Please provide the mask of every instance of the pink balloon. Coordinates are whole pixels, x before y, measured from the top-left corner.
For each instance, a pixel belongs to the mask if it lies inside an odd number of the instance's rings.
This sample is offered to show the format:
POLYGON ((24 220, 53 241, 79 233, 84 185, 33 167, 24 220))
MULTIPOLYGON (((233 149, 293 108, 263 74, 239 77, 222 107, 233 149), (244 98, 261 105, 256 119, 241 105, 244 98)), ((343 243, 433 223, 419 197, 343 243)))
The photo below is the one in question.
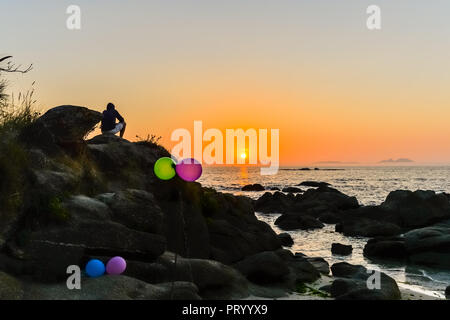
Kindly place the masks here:
POLYGON ((192 158, 190 159, 185 159, 180 162, 176 165, 176 171, 179 177, 184 180, 190 182, 198 180, 202 174, 202 165, 196 160, 192 158))
POLYGON ((126 267, 126 261, 122 257, 118 256, 111 258, 108 262, 106 266, 106 272, 111 275, 119 275, 123 273, 125 271, 126 267))

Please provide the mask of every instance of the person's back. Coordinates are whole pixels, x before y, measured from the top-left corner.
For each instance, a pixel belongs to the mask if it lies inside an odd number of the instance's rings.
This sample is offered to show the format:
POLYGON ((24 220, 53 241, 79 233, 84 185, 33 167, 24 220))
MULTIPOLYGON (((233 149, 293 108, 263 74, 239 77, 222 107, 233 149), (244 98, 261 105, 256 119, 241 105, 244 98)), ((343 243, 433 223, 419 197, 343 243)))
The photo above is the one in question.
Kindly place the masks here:
POLYGON ((115 134, 120 132, 120 137, 122 138, 124 134, 126 125, 124 119, 115 108, 114 104, 108 102, 107 109, 103 112, 103 116, 101 125, 101 129, 103 134, 115 134), (116 124, 116 118, 120 122, 116 124))

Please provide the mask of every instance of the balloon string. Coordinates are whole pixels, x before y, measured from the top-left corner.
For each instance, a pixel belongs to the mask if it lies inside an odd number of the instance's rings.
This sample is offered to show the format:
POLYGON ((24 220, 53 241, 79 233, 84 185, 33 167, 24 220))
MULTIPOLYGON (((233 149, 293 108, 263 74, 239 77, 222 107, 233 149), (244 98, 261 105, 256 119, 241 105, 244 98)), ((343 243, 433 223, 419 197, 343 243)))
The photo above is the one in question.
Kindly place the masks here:
MULTIPOLYGON (((188 265, 189 271, 189 277, 191 282, 194 283, 193 279, 192 268, 189 258, 190 254, 189 255, 188 236, 186 230, 186 225, 184 217, 184 211, 182 199, 180 202, 181 221, 184 238, 184 245, 186 260, 188 265)), ((174 296, 174 282, 176 281, 177 275, 177 270, 178 254, 179 253, 175 252, 174 263, 174 272, 171 287, 170 300, 173 300, 174 296)), ((179 190, 179 198, 181 199, 181 193, 179 190)))

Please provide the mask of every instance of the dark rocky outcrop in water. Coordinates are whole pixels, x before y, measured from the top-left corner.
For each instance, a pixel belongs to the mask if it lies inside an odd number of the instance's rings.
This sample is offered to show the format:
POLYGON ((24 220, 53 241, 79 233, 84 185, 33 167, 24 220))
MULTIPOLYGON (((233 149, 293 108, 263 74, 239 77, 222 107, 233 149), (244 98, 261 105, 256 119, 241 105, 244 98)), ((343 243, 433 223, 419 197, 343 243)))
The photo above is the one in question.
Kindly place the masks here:
POLYGON ((402 237, 381 237, 377 238, 370 239, 367 243, 364 248, 364 256, 374 259, 383 259, 400 260, 404 260, 407 256, 404 238, 402 237))
POLYGON ((352 253, 353 249, 351 245, 345 245, 338 243, 332 243, 331 251, 333 254, 344 255, 349 255, 352 253))
POLYGON ((280 229, 287 230, 293 230, 300 229, 305 230, 322 228, 324 226, 321 222, 314 218, 309 216, 304 216, 298 215, 294 213, 289 213, 282 215, 275 221, 275 225, 277 225, 280 229))
POLYGON ((316 187, 323 187, 330 186, 330 184, 325 182, 309 181, 304 181, 297 185, 299 186, 316 187))
POLYGON ((327 212, 337 212, 360 207, 355 197, 350 197, 342 193, 335 189, 326 186, 322 186, 316 189, 309 189, 302 194, 298 194, 295 196, 291 194, 284 194, 280 192, 271 193, 267 192, 257 200, 255 202, 255 209, 258 211, 268 213, 276 213, 297 212, 300 214, 305 214, 317 217, 321 214, 327 212))
POLYGON ((263 191, 266 189, 260 184, 248 184, 250 185, 246 185, 240 190, 245 191, 263 191))
POLYGON ((295 243, 294 242, 292 238, 289 233, 280 233, 282 234, 278 234, 278 238, 283 246, 291 246, 295 243))
POLYGON ((345 262, 332 264, 331 269, 333 276, 338 277, 338 279, 334 280, 329 290, 332 296, 339 300, 397 300, 401 299, 401 294, 395 280, 385 274, 380 272, 380 288, 372 287, 370 289, 367 283, 376 284, 369 279, 373 274, 373 272, 369 272, 365 267, 357 265, 352 265, 345 262))
MULTIPOLYGON (((330 268, 328 262, 324 259, 320 257, 308 257, 304 256, 308 262, 309 262, 321 273, 325 275, 328 275, 330 271, 330 268)), ((299 253, 296 253, 296 257, 298 254, 299 253)))
POLYGON ((295 187, 286 187, 282 189, 282 192, 291 193, 299 193, 303 192, 303 190, 299 188, 295 187))
POLYGON ((350 236, 366 236, 370 237, 381 236, 391 236, 399 234, 406 231, 431 225, 434 223, 450 218, 450 203, 448 197, 444 194, 437 194, 433 191, 425 191, 419 190, 414 192, 402 190, 398 190, 390 193, 382 204, 378 206, 369 206, 347 211, 341 215, 342 223, 338 226, 336 231, 340 232, 350 236))
POLYGON ((323 228, 323 222, 328 223, 335 223, 340 221, 341 212, 354 208, 358 208, 359 204, 355 197, 350 197, 342 193, 335 189, 323 185, 316 189, 310 189, 301 194, 294 195, 277 192, 273 194, 268 192, 255 201, 255 210, 267 213, 284 213, 277 220, 276 224, 281 228, 285 230, 323 228))
POLYGON ((432 226, 412 230, 399 237, 377 238, 369 240, 364 249, 364 255, 370 258, 375 259, 405 260, 409 263, 431 266, 431 267, 450 268, 450 220, 432 226))

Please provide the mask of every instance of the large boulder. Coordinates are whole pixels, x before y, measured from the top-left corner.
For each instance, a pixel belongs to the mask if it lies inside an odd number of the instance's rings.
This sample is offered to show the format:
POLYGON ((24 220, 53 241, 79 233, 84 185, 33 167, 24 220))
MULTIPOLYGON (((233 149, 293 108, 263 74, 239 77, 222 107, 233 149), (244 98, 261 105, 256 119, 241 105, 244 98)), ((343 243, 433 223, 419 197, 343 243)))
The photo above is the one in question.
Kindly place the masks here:
POLYGON ((409 260, 414 263, 427 265, 431 266, 449 268, 450 266, 450 219, 449 221, 423 228, 410 231, 404 234, 404 243, 409 260))
POLYGON ((163 213, 163 233, 167 240, 167 251, 176 252, 183 256, 187 256, 193 258, 209 259, 211 256, 211 250, 210 235, 206 215, 202 210, 201 205, 201 196, 204 191, 198 183, 187 183, 175 178, 170 181, 164 181, 151 191, 163 213))
POLYGON ((64 226, 49 227, 29 234, 26 243, 23 247, 25 260, 31 265, 27 272, 39 279, 54 281, 65 277, 65 271, 68 265, 80 265, 84 256, 94 255, 121 256, 127 259, 138 259, 144 261, 153 261, 164 252, 166 245, 165 239, 159 235, 141 232, 127 228, 120 224, 106 221, 88 220, 82 220, 77 223, 64 226))
POLYGON ((282 189, 282 192, 289 193, 301 193, 304 191, 301 189, 296 187, 288 186, 290 187, 286 187, 282 189))
POLYGON ((78 180, 77 176, 73 172, 69 171, 56 171, 44 169, 45 170, 32 170, 30 175, 30 179, 33 186, 36 190, 36 192, 43 193, 50 195, 56 195, 61 194, 65 192, 73 192, 77 186, 78 180))
POLYGON ((280 233, 279 235, 278 233, 278 238, 283 246, 291 246, 295 243, 294 242, 290 234, 288 233, 280 233))
POLYGON ((324 227, 324 224, 319 221, 313 217, 307 216, 298 215, 294 213, 289 213, 280 216, 275 222, 275 225, 284 230, 292 230, 301 229, 303 230, 316 229, 324 227))
POLYGON ((278 250, 277 254, 281 256, 287 264, 290 271, 290 275, 291 285, 295 285, 301 283, 310 283, 320 278, 320 273, 325 271, 323 264, 313 258, 298 254, 293 255, 290 251, 286 250, 278 250))
POLYGON ((328 210, 334 212, 338 210, 345 210, 357 208, 360 206, 356 198, 344 194, 333 188, 326 186, 321 185, 316 189, 310 189, 305 192, 298 200, 295 206, 299 210, 303 210, 320 205, 324 205, 328 207, 328 210))
POLYGON ((82 139, 92 130, 95 125, 101 121, 102 117, 101 113, 84 107, 68 105, 61 106, 55 107, 49 110, 36 121, 42 124, 45 128, 50 131, 57 141, 76 141, 82 139))
POLYGON ((341 221, 335 230, 349 236, 386 237, 400 234, 411 229, 428 226, 434 223, 450 218, 450 203, 448 197, 444 194, 437 194, 433 191, 425 191, 419 190, 414 192, 403 190, 398 190, 390 193, 382 204, 378 206, 365 206, 345 211, 340 213, 339 217, 341 221))
POLYGON ((332 243, 331 251, 333 254, 344 255, 349 255, 352 253, 353 249, 351 245, 345 245, 338 243, 332 243))
POLYGON ((335 228, 336 232, 340 232, 347 236, 362 236, 366 237, 387 236, 391 236, 396 235, 401 233, 402 229, 398 225, 388 222, 375 220, 361 217, 362 218, 356 217, 351 219, 347 218, 341 222, 337 224, 335 228))
POLYGON ((87 151, 86 156, 95 167, 106 177, 104 189, 114 192, 130 188, 148 190, 152 184, 160 185, 162 183, 155 175, 153 171, 153 167, 156 161, 160 158, 166 156, 170 157, 170 154, 163 148, 159 146, 135 142, 133 143, 113 135, 99 135, 87 141, 87 151))
POLYGON ((68 105, 63 105, 51 109, 39 118, 29 127, 24 130, 22 134, 22 140, 33 145, 36 145, 49 152, 54 152, 57 146, 68 147, 73 149, 94 129, 95 125, 101 121, 102 117, 101 113, 84 107, 68 105))
POLYGON ((367 243, 364 248, 364 256, 373 259, 381 259, 400 260, 404 260, 407 256, 405 244, 405 239, 402 237, 380 237, 376 238, 370 239, 367 243))
POLYGON ((263 191, 266 189, 260 184, 248 184, 250 185, 246 185, 240 190, 245 191, 263 191))
POLYGON ((107 276, 95 278, 82 278, 81 285, 81 290, 68 290, 65 282, 56 284, 51 284, 31 283, 27 285, 24 297, 27 300, 53 300, 57 298, 61 300, 167 300, 171 299, 190 300, 197 300, 201 298, 197 295, 198 289, 194 284, 186 282, 164 283, 156 285, 151 284, 123 275, 118 276, 107 276))
POLYGON ((341 262, 332 265, 331 269, 333 276, 340 278, 333 281, 330 290, 331 295, 337 299, 342 300, 397 300, 401 299, 401 294, 399 289, 395 280, 383 273, 379 272, 379 288, 376 287, 376 282, 372 281, 373 271, 368 272, 366 268, 362 266, 352 265, 345 262, 341 262), (368 285, 369 281, 374 287, 368 285))
POLYGON ((450 217, 450 203, 448 197, 443 194, 437 194, 433 191, 426 191, 418 190, 414 192, 403 190, 397 190, 389 194, 384 202, 381 204, 381 208, 390 212, 394 221, 401 226, 409 229, 426 226, 450 217))
POLYGON ((260 198, 256 200, 255 205, 255 210, 260 212, 269 213, 283 213, 287 211, 293 205, 295 198, 291 193, 287 195, 278 191, 273 194, 269 192, 264 193, 260 198))
POLYGON ((282 246, 275 233, 268 225, 263 222, 259 222, 249 226, 247 230, 239 228, 227 221, 221 219, 219 220, 213 220, 208 223, 208 227, 210 235, 210 240, 212 248, 212 257, 216 260, 226 263, 232 263, 240 260, 250 255, 267 250, 274 250, 282 246))
POLYGON ((274 252, 270 251, 266 251, 250 256, 235 264, 233 266, 254 283, 262 284, 275 283, 284 281, 289 273, 289 269, 285 261, 278 255, 274 252))
POLYGON ((309 181, 304 181, 297 185, 299 186, 316 187, 325 187, 330 186, 330 184, 325 182, 309 181))
POLYGON ((318 271, 322 274, 327 275, 329 274, 330 270, 329 264, 324 258, 318 257, 306 257, 306 260, 318 271))
POLYGON ((272 251, 280 248, 281 244, 276 234, 268 224, 257 219, 254 210, 251 199, 246 197, 229 195, 217 192, 215 190, 202 188, 200 194, 201 213, 206 223, 209 234, 209 241, 211 249, 211 258, 227 264, 231 264, 243 259, 248 256, 264 251, 272 251))
POLYGON ((212 260, 196 259, 189 259, 177 256, 175 269, 175 254, 166 252, 153 263, 147 263, 136 261, 129 261, 125 274, 150 283, 157 283, 175 281, 186 281, 195 283, 199 290, 199 294, 202 298, 209 299, 241 299, 248 296, 248 283, 244 276, 231 267, 212 260))
POLYGON ((107 198, 106 202, 111 209, 112 215, 112 220, 122 224, 132 229, 145 232, 161 234, 163 230, 163 213, 156 201, 154 195, 144 190, 128 189, 127 190, 117 191, 111 198, 107 198))
POLYGON ((76 221, 89 219, 103 221, 107 221, 111 219, 111 211, 107 205, 101 201, 93 198, 88 197, 84 195, 75 195, 70 197, 66 200, 63 203, 64 208, 70 213, 70 217, 76 221))

